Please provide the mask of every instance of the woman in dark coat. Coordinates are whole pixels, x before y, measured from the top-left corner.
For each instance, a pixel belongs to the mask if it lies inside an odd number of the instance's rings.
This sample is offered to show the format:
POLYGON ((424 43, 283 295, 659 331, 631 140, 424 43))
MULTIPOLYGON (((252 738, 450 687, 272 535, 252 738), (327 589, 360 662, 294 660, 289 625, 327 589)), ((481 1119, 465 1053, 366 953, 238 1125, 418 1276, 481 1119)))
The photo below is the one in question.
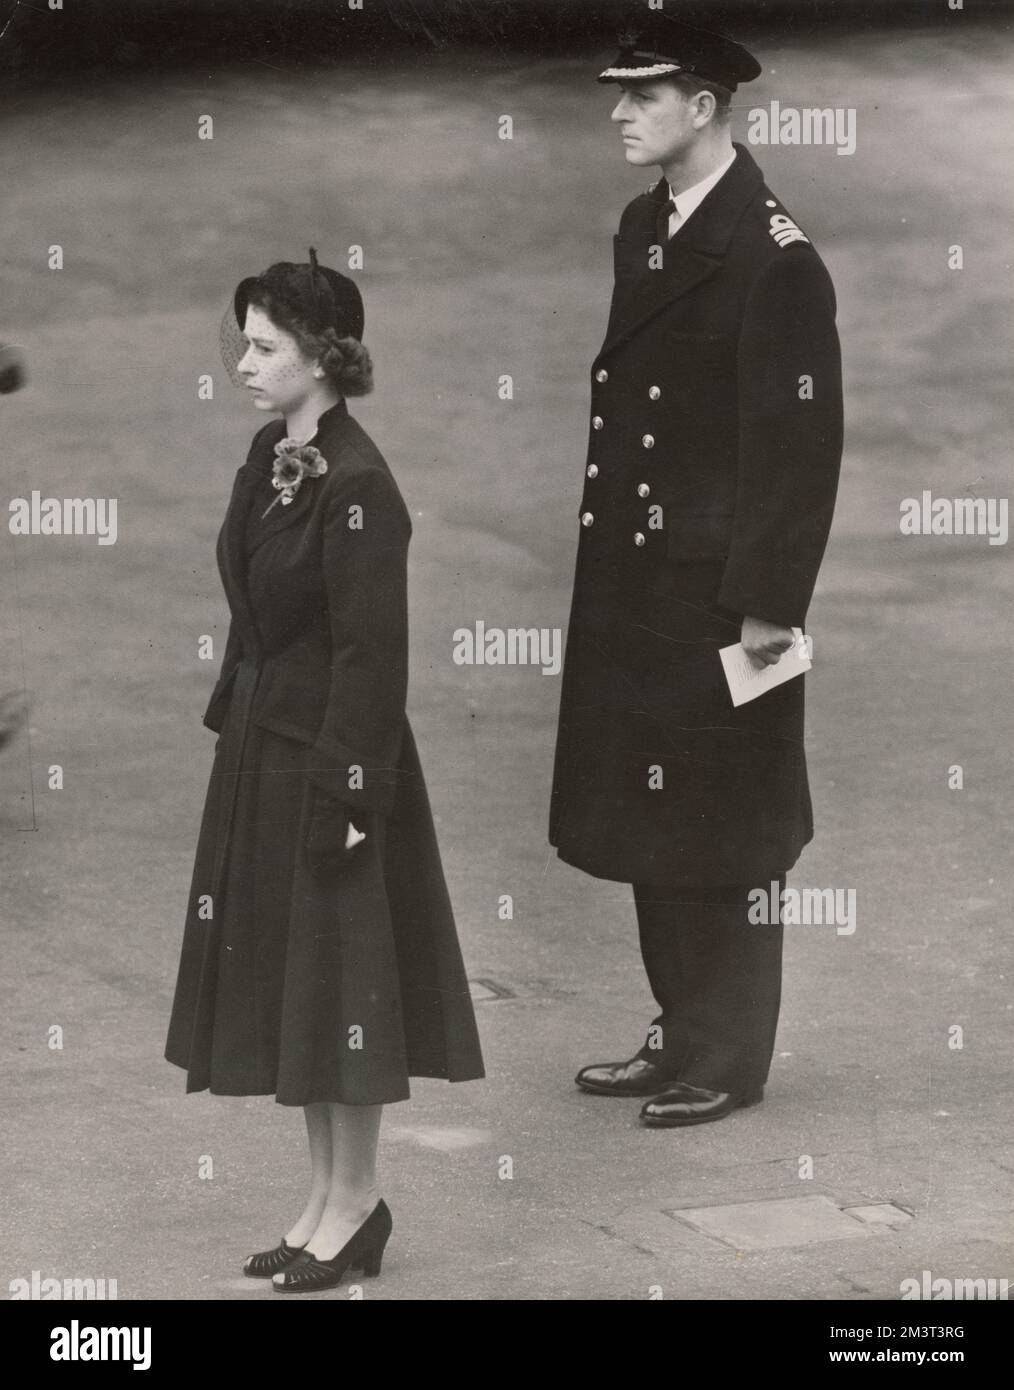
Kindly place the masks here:
POLYGON ((346 408, 345 398, 372 390, 372 363, 362 343, 363 306, 355 283, 318 263, 312 250, 309 264, 280 263, 237 287, 234 317, 244 336, 238 372, 259 410, 284 416, 260 429, 236 478, 216 553, 232 616, 223 665, 203 722, 219 735, 200 833, 166 1056, 187 1071, 187 1090, 227 1095, 274 1095, 278 1103, 304 1107, 311 1159, 311 1187, 306 1206, 276 1249, 249 1257, 244 1271, 288 1293, 331 1287, 351 1268, 377 1273, 392 1221, 376 1187, 376 1149, 383 1104, 408 1098, 410 1075, 465 1080, 484 1075, 475 1022, 421 769, 405 712, 407 669, 406 561, 411 522, 388 465, 346 408))

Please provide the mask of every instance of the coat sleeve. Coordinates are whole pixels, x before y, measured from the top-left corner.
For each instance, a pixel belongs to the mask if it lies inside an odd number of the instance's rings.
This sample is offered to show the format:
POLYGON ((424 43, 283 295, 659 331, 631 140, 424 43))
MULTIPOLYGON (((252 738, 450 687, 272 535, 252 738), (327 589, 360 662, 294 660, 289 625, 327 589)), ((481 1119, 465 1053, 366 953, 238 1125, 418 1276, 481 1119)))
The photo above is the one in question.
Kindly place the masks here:
POLYGON ((372 469, 343 483, 331 498, 324 521, 323 562, 331 645, 330 687, 325 712, 316 741, 307 751, 306 770, 311 781, 324 792, 343 801, 354 815, 356 809, 387 814, 393 805, 404 725, 408 667, 407 601, 407 555, 411 524, 398 489, 388 474, 372 469), (350 508, 361 508, 361 529, 350 525, 350 508))
POLYGON ((800 246, 780 252, 765 268, 750 294, 738 347, 739 445, 737 491, 731 544, 718 601, 735 612, 787 626, 803 626, 828 537, 836 497, 842 450, 842 393, 840 348, 835 322, 835 296, 829 275, 814 251, 800 246))

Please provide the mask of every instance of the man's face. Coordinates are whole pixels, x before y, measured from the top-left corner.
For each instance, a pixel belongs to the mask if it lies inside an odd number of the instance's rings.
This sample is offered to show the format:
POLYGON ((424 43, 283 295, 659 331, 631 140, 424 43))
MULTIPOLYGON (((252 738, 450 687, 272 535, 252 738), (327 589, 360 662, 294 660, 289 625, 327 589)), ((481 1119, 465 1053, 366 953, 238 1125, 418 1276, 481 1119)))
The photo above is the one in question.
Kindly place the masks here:
POLYGON ((689 148, 695 136, 694 109, 684 96, 672 83, 664 81, 621 83, 621 97, 611 114, 611 120, 620 124, 627 163, 637 166, 664 165, 677 158, 689 148))

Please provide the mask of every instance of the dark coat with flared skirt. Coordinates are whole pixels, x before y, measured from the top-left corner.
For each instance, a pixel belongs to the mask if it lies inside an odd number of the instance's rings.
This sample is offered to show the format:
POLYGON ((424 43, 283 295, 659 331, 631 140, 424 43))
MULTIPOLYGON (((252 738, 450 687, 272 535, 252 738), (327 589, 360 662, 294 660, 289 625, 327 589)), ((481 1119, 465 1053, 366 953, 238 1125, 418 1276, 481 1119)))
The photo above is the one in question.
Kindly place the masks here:
POLYGON ((484 1074, 475 1021, 417 751, 406 716, 408 513, 386 463, 342 402, 324 414, 312 442, 329 465, 324 476, 304 480, 291 503, 271 508, 274 446, 285 434, 281 420, 260 430, 237 476, 217 551, 232 618, 222 669, 203 721, 220 735, 200 832, 166 1056, 187 1071, 187 1088, 225 1094, 274 1094, 280 1103, 380 1103, 406 1098, 410 1075, 467 1080, 484 1074), (321 794, 342 801, 367 840, 329 870, 312 870, 305 854, 311 816, 321 794))

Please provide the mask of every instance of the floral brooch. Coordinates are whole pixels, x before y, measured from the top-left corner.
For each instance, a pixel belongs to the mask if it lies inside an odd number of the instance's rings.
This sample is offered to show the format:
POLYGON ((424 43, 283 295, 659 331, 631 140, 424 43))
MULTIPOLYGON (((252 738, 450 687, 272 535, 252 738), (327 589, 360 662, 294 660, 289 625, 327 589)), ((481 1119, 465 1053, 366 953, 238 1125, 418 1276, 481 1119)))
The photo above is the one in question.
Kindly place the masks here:
POLYGON ((275 458, 273 464, 272 486, 280 493, 262 514, 262 520, 280 500, 283 506, 290 504, 305 478, 312 478, 320 476, 327 472, 328 466, 326 461, 318 450, 312 446, 301 444, 293 438, 285 438, 274 446, 275 458))

